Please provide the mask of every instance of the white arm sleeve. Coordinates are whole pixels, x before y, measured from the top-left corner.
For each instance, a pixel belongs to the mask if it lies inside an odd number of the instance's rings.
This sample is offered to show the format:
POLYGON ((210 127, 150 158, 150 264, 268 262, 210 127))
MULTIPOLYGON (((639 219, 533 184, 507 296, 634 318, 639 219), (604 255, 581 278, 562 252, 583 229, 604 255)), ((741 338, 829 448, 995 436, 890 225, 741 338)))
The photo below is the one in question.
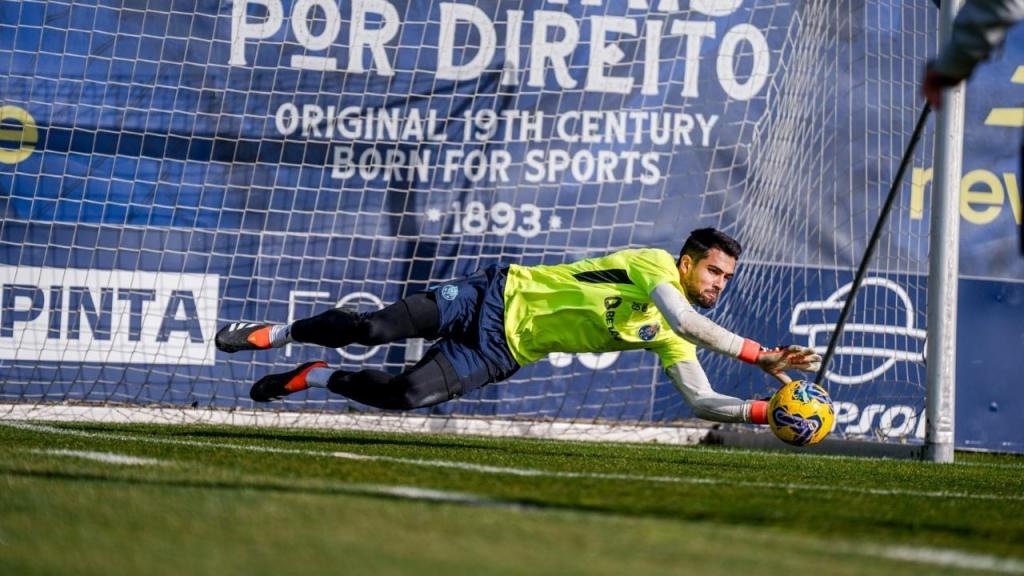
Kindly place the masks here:
POLYGON ((672 284, 664 283, 655 287, 651 294, 651 298, 661 313, 668 321, 674 332, 684 339, 697 345, 733 357, 738 357, 743 346, 744 338, 730 332, 698 313, 672 284))
POLYGON ((703 370, 697 361, 687 361, 677 363, 666 368, 666 372, 675 386, 682 394, 699 418, 720 422, 749 422, 751 418, 751 402, 716 393, 712 388, 703 370))

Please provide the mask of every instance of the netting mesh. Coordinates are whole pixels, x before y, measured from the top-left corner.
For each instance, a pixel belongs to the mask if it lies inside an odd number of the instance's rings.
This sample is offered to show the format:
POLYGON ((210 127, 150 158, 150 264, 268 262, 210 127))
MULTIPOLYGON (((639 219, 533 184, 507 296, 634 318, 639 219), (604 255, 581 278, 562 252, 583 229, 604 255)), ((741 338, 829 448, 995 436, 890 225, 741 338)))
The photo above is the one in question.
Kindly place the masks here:
MULTIPOLYGON (((204 2, 158 2, 0 2, 0 99, 5 137, 0 148, 0 275, 3 285, 0 349, 0 400, 21 405, 63 402, 249 408, 248 385, 262 375, 317 358, 342 368, 370 366, 397 371, 419 358, 429 344, 420 341, 338 351, 298 345, 255 355, 225 355, 212 349, 213 331, 229 321, 287 322, 340 303, 368 310, 491 263, 554 264, 642 245, 677 252, 689 229, 712 224, 737 237, 746 246, 739 273, 713 317, 734 331, 765 343, 805 342, 823 349, 915 119, 917 77, 934 42, 936 12, 927 4, 877 1, 801 2, 576 2, 204 2)), ((911 196, 905 193, 887 230, 827 385, 840 405, 838 432, 913 439, 922 421, 926 219, 910 217, 911 196)), ((429 410, 430 414, 662 425, 690 416, 689 409, 664 377, 653 354, 631 352, 596 355, 556 355, 520 371, 514 379, 429 410)), ((773 383, 752 368, 706 354, 701 358, 717 390, 743 397, 767 395, 773 383)), ((321 390, 291 396, 273 407, 316 412, 369 410, 321 390)))
MULTIPOLYGON (((794 341, 825 351, 889 189, 922 104, 916 92, 917 75, 930 45, 931 13, 906 3, 860 5, 824 3, 800 13, 793 23, 796 40, 790 43, 774 85, 773 105, 756 127, 744 196, 736 199, 732 214, 721 216, 720 225, 736 234, 747 247, 748 269, 739 277, 721 321, 753 331, 758 323, 782 327, 794 341), (862 39, 852 47, 847 38, 862 39)), ((923 439, 925 317, 928 227, 910 216, 911 186, 907 181, 882 235, 878 249, 827 374, 826 386, 838 401, 840 430, 848 434, 907 439, 923 439)), ((912 165, 930 165, 931 149, 919 145, 912 165)), ((734 368, 717 360, 721 370, 736 373, 734 368)))

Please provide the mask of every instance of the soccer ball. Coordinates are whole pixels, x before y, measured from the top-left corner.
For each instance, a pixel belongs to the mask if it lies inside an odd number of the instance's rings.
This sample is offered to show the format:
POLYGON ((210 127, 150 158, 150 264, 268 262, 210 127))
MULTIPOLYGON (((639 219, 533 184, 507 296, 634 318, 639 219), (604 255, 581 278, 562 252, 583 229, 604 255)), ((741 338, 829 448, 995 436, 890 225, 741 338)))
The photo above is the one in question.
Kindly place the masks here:
POLYGON ((797 380, 784 385, 770 399, 768 411, 768 422, 775 435, 783 441, 796 446, 806 446, 821 442, 830 432, 834 423, 834 413, 832 401, 827 392, 816 384, 797 380))

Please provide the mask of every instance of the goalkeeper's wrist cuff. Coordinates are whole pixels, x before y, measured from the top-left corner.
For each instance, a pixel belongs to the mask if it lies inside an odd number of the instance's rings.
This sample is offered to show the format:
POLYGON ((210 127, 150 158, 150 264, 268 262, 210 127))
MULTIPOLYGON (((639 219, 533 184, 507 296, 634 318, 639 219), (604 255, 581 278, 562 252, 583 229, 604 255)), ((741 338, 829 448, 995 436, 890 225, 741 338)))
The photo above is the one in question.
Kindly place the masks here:
POLYGON ((759 424, 761 425, 769 423, 767 418, 768 412, 769 402, 764 400, 756 400, 751 401, 750 414, 750 421, 754 424, 759 424))
POLYGON ((748 339, 744 339, 738 358, 743 361, 752 364, 756 363, 761 349, 760 344, 755 341, 748 339))

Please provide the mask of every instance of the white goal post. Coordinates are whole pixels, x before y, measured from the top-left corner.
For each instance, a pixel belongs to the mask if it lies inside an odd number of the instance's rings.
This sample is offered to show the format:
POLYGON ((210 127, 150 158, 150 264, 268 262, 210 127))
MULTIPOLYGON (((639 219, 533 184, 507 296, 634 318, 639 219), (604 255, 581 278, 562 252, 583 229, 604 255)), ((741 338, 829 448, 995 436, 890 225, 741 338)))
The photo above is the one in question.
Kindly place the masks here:
MULTIPOLYGON (((948 463, 954 461, 955 401, 956 386, 955 382, 959 268, 960 220, 958 205, 962 159, 964 119, 964 87, 960 85, 947 91, 943 109, 938 111, 935 142, 935 181, 933 190, 929 266, 930 271, 928 324, 931 328, 928 349, 930 361, 927 378, 926 413, 928 424, 926 434, 926 459, 936 462, 948 463)), ((962 0, 948 0, 941 5, 940 42, 945 43, 950 38, 954 19, 962 0)))

